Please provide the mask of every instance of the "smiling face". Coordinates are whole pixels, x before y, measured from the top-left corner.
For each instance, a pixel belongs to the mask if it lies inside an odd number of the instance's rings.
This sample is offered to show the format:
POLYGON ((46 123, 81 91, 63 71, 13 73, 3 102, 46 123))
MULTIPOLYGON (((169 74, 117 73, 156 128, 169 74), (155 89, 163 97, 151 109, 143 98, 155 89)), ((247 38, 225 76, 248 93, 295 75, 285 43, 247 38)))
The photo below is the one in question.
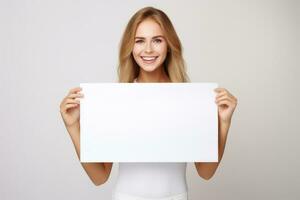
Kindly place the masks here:
POLYGON ((147 72, 152 72, 158 69, 162 66, 167 54, 167 43, 163 35, 163 31, 158 23, 151 19, 147 19, 142 21, 137 28, 135 36, 135 41, 132 54, 136 62, 141 68, 143 70, 147 72))

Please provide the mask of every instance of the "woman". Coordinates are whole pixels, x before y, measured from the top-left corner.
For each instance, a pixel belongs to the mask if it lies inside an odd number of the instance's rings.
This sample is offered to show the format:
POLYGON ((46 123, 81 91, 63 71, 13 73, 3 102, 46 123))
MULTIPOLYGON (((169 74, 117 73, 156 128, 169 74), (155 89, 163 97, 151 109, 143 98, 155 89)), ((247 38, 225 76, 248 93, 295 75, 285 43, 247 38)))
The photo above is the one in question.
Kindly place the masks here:
MULTIPOLYGON (((121 43, 119 57, 119 66, 118 70, 119 82, 123 83, 132 82, 136 83, 159 82, 189 82, 182 56, 182 50, 180 41, 171 22, 165 13, 152 7, 147 7, 138 11, 130 20, 125 30, 121 43)), ((187 193, 186 174, 186 163, 119 163, 119 170, 118 179, 113 192, 113 199, 117 200, 150 199, 166 199, 186 200, 188 197, 187 193)), ((216 96, 216 104, 218 105, 219 127, 219 161, 215 163, 206 163, 196 162, 194 163, 199 176, 207 180, 211 178, 215 172, 222 158, 225 146, 228 131, 230 126, 232 115, 237 104, 237 99, 224 88, 215 88, 216 96)), ((76 98, 83 98, 83 94, 79 93, 82 89, 78 87, 70 90, 69 94, 65 97, 60 106, 62 117, 73 142, 79 158, 80 152, 79 135, 80 135, 79 112, 80 101, 76 98)), ((86 172, 95 185, 99 185, 106 182, 110 174, 113 163, 81 163, 86 172)))

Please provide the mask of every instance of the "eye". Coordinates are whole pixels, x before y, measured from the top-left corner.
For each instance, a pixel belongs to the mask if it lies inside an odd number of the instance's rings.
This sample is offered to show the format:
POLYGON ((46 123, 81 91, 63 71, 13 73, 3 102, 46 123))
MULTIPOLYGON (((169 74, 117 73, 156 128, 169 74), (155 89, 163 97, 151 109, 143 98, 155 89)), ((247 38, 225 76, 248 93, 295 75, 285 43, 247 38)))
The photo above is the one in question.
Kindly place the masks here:
POLYGON ((135 43, 143 43, 145 41, 141 40, 136 40, 135 43))
POLYGON ((160 39, 156 39, 155 38, 154 43, 161 43, 163 41, 160 39))

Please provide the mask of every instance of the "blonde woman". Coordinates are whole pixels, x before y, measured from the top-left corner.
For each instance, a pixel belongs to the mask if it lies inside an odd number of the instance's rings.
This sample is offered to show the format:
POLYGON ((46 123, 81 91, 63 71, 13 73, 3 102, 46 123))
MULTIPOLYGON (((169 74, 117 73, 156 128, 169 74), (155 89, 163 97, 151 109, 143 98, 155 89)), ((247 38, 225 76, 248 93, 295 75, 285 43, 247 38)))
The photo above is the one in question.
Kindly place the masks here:
MULTIPOLYGON (((152 7, 147 7, 140 10, 132 16, 124 32, 120 45, 118 74, 120 83, 173 82, 189 82, 182 54, 182 49, 180 41, 170 20, 164 12, 152 7)), ((112 194, 113 200, 148 200, 152 199, 167 200, 187 200, 188 198, 186 179, 186 167, 187 163, 119 163, 119 169, 118 178, 112 194)), ((219 127, 219 162, 213 163, 204 163, 198 162, 194 163, 199 176, 207 180, 211 178, 215 172, 222 158, 225 146, 227 135, 230 125, 233 113, 237 104, 237 99, 224 88, 216 88, 216 104, 218 105, 219 127)), ((79 111, 80 103, 76 98, 83 98, 83 94, 79 93, 82 89, 78 87, 70 90, 68 95, 64 98, 60 106, 61 114, 69 134, 74 144, 78 157, 80 153, 79 134, 80 136, 79 111)), ((84 169, 94 184, 99 185, 104 184, 109 178, 113 163, 81 163, 84 169)))

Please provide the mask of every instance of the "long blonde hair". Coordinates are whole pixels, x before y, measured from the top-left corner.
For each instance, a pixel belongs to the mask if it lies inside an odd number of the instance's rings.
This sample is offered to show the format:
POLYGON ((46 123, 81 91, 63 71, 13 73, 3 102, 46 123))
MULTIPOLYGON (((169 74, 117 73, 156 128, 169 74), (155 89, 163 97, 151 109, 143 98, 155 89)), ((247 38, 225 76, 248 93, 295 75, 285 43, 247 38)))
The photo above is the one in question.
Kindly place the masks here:
POLYGON ((137 27, 144 20, 149 18, 153 20, 160 25, 162 29, 167 42, 168 48, 168 52, 165 60, 163 65, 166 73, 171 81, 172 82, 189 82, 189 78, 187 74, 184 60, 182 56, 182 48, 181 43, 171 22, 167 15, 162 11, 158 9, 151 7, 145 7, 138 11, 132 16, 127 25, 124 32, 120 43, 118 72, 119 82, 133 82, 136 77, 138 76, 140 68, 133 58, 132 52, 134 45, 134 39, 137 27))

